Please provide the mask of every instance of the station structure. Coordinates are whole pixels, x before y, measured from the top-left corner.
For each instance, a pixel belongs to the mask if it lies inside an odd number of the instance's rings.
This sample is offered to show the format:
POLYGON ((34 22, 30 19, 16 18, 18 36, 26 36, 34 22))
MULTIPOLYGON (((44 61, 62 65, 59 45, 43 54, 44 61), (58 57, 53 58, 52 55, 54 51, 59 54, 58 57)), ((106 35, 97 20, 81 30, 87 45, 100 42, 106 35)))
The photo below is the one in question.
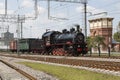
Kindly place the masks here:
POLYGON ((112 50, 116 50, 117 48, 117 51, 120 51, 120 43, 114 43, 116 42, 113 43, 114 40, 113 39, 112 33, 113 29, 113 19, 115 18, 105 17, 103 18, 98 18, 89 20, 90 28, 90 36, 93 37, 97 36, 97 35, 101 36, 105 38, 104 42, 106 46, 103 46, 102 44, 101 48, 103 52, 106 51, 108 51, 108 47, 112 48, 110 49, 112 50))

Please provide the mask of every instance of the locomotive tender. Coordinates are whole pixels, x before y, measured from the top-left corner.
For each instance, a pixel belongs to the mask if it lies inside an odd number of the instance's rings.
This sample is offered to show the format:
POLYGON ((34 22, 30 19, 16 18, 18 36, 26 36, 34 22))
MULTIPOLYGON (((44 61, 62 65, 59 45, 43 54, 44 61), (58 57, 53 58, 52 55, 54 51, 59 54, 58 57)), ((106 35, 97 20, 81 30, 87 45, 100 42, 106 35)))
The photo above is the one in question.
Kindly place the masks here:
MULTIPOLYGON (((79 25, 77 25, 77 29, 76 30, 73 28, 70 29, 70 31, 67 31, 65 28, 62 32, 56 31, 50 31, 46 32, 42 35, 42 39, 29 39, 31 38, 25 39, 21 39, 19 40, 19 44, 20 52, 33 52, 42 53, 50 55, 66 55, 79 56, 81 54, 83 55, 87 53, 88 49, 87 48, 87 43, 86 45, 84 34, 80 32, 82 31, 79 30, 79 25)), ((10 49, 11 51, 17 49, 17 48, 14 49, 10 47, 10 49)), ((18 44, 16 43, 14 43, 14 44, 14 46, 18 44)), ((13 44, 11 44, 12 42, 10 43, 12 46, 13 44)), ((18 42, 16 41, 12 41, 15 42, 18 42)))

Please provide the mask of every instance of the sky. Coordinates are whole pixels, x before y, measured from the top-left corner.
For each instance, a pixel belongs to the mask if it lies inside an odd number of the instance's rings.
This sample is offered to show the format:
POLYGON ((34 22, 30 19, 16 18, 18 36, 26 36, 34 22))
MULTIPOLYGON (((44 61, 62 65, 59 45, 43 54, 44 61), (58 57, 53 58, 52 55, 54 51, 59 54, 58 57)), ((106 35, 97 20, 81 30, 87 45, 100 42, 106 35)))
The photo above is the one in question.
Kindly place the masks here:
MULTIPOLYGON (((47 1, 42 0, 42 1, 39 0, 38 3, 37 8, 38 6, 38 15, 37 19, 31 19, 35 17, 34 2, 34 0, 6 0, 8 1, 7 14, 10 15, 23 15, 26 17, 30 17, 25 20, 25 23, 23 23, 23 38, 41 38, 42 35, 46 30, 47 29, 59 31, 61 31, 66 28, 67 29, 69 30, 70 28, 74 27, 75 24, 79 24, 82 29, 83 34, 84 33, 84 29, 83 4, 79 3, 75 3, 61 2, 51 1, 50 3, 49 12, 49 16, 54 17, 52 18, 48 18, 48 8, 47 1)), ((87 5, 87 19, 88 20, 93 18, 104 17, 109 17, 114 18, 113 23, 113 33, 117 31, 117 26, 120 20, 120 0, 88 0, 87 5), (103 13, 99 15, 93 16, 90 15, 101 13, 103 12, 107 12, 107 15, 103 13)), ((6 32, 7 29, 6 29, 9 24, 9 30, 12 34, 13 32, 16 38, 17 36, 17 32, 16 32, 18 28, 18 24, 16 23, 10 22, 12 23, 4 22, 0 22, 0 33, 6 32)), ((0 0, 0 14, 4 14, 5 12, 5 0, 0 0)), ((89 34, 89 22, 87 21, 87 30, 88 36, 89 34)))

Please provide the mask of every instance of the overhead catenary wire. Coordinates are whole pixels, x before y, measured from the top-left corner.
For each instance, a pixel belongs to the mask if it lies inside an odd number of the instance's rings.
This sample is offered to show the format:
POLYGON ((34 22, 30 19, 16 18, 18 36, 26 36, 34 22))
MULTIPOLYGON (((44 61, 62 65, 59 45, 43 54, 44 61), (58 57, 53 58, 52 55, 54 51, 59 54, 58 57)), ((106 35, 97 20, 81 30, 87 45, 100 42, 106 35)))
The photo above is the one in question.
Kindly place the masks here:
POLYGON ((93 9, 92 11, 94 11, 93 9))
MULTIPOLYGON (((68 21, 65 21, 66 23, 63 23, 63 24, 69 23, 69 22, 74 22, 80 19, 76 19, 76 20, 68 20, 68 21)), ((70 19, 74 19, 79 16, 79 12, 78 15, 75 14, 75 16, 73 15, 72 18, 71 17, 69 17, 70 19)), ((47 24, 45 24, 46 26, 50 26, 49 24, 48 25, 47 24)), ((53 26, 57 24, 53 24, 53 26)), ((91 11, 94 11, 94 10, 91 10, 91 11)), ((61 8, 62 10, 63 8, 61 8)), ((57 22, 55 21, 55 23, 57 22)), ((62 21, 60 21, 61 23, 62 21)), ((59 22, 59 19, 58 22, 59 22)), ((96 10, 96 9, 95 10, 96 10)))

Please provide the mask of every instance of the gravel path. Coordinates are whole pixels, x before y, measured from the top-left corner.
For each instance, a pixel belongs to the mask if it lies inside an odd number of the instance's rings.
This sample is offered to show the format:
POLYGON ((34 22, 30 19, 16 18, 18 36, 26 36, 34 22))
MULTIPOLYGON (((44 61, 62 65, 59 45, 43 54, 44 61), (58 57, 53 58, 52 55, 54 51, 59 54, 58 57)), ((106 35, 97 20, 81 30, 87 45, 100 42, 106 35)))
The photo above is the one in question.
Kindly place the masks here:
MULTIPOLYGON (((0 62, 0 75, 3 80, 28 80, 28 79, 19 73, 15 70, 11 68, 4 64, 5 63, 0 62)), ((0 78, 0 80, 1 80, 1 79, 0 78)))
POLYGON ((25 61, 29 61, 32 62, 30 60, 20 59, 8 57, 3 57, 2 55, 2 59, 6 60, 4 61, 9 61, 9 63, 17 67, 17 68, 21 69, 26 72, 35 77, 36 78, 38 79, 36 80, 60 80, 56 78, 41 71, 33 70, 32 68, 24 66, 25 65, 18 64, 15 62, 19 62, 23 61, 21 62, 25 61))

